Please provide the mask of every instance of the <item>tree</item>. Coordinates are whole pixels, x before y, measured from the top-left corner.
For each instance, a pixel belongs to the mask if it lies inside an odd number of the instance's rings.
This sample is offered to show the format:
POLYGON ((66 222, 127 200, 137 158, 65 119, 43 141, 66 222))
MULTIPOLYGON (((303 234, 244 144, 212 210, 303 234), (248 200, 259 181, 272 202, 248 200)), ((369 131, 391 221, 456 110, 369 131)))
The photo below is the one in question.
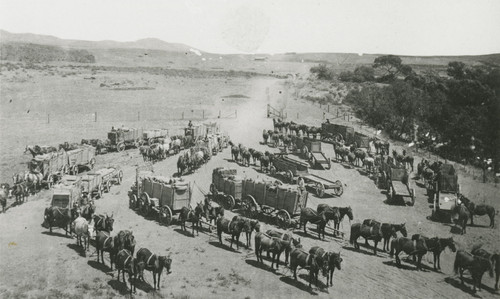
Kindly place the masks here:
POLYGON ((327 80, 333 80, 334 76, 334 74, 332 70, 328 68, 325 64, 318 64, 320 65, 311 67, 310 72, 316 75, 318 79, 327 80))
POLYGON ((374 61, 373 67, 382 69, 384 72, 381 78, 382 81, 390 82, 396 79, 399 74, 402 74, 406 76, 410 75, 413 71, 411 67, 407 65, 403 65, 400 57, 393 55, 388 55, 384 56, 377 57, 374 61))
POLYGON ((449 76, 459 80, 465 78, 465 69, 466 67, 464 63, 463 62, 453 61, 449 63, 448 64, 447 73, 449 76))

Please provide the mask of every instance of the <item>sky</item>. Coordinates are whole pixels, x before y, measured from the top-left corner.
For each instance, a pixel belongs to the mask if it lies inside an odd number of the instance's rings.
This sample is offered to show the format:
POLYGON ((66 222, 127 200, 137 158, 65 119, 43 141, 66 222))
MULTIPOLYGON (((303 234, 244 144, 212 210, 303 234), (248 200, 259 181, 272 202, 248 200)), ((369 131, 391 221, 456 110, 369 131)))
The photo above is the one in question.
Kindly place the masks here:
POLYGON ((0 0, 0 28, 15 33, 30 33, 51 35, 67 39, 132 41, 144 38, 158 38, 168 42, 182 43, 211 53, 273 53, 296 52, 332 52, 371 53, 405 55, 471 55, 500 53, 500 0, 303 0, 183 0, 12 0, 0 0))

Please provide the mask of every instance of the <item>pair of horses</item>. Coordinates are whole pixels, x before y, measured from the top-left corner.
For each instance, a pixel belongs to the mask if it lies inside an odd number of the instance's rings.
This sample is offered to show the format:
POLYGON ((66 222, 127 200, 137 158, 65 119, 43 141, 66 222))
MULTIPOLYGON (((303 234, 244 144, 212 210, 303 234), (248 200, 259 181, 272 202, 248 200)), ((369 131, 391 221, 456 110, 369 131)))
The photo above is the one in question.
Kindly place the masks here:
POLYGON ((304 227, 304 233, 307 234, 306 226, 308 222, 315 224, 317 224, 318 236, 321 240, 321 236, 323 236, 323 241, 325 238, 325 229, 326 225, 330 220, 334 220, 334 228, 337 233, 339 230, 340 223, 347 214, 350 221, 353 220, 353 213, 351 207, 345 207, 341 208, 328 206, 327 204, 319 204, 316 211, 310 208, 302 208, 300 213, 299 228, 304 227))
POLYGON ((407 236, 407 232, 405 224, 399 224, 383 223, 376 221, 372 219, 366 219, 361 223, 356 223, 351 225, 350 239, 350 243, 354 245, 355 249, 359 249, 359 245, 356 240, 360 237, 365 238, 365 244, 368 245, 368 240, 372 240, 374 243, 373 249, 374 251, 374 255, 377 255, 377 246, 379 242, 383 240, 384 242, 383 250, 385 251, 389 249, 389 243, 391 238, 397 238, 396 232, 401 232, 405 238, 407 236))
POLYGON ((276 231, 272 230, 268 230, 266 233, 258 231, 255 236, 255 253, 258 261, 263 263, 262 252, 266 250, 268 257, 272 252, 272 259, 271 268, 274 269, 274 264, 276 261, 276 269, 280 268, 279 267, 279 262, 281 254, 285 251, 285 265, 287 265, 290 253, 293 247, 300 245, 300 238, 295 239, 291 233, 283 233, 276 231))
POLYGON ((396 264, 401 267, 401 262, 399 256, 400 252, 405 252, 413 257, 413 261, 417 263, 416 267, 417 271, 421 269, 421 261, 423 256, 428 252, 432 252, 434 257, 434 270, 440 270, 440 255, 445 248, 449 248, 452 252, 456 252, 456 247, 453 238, 443 238, 435 237, 431 238, 418 234, 413 234, 411 239, 404 237, 399 237, 391 241, 391 248, 390 255, 392 258, 395 254, 396 264))
POLYGON ((251 238, 251 235, 254 230, 258 232, 260 231, 260 226, 259 222, 251 219, 239 216, 235 216, 230 220, 223 217, 219 217, 216 222, 217 232, 220 244, 223 244, 222 239, 222 233, 231 235, 231 242, 230 248, 233 249, 233 242, 236 242, 237 246, 237 250, 239 250, 239 239, 242 232, 245 232, 247 237, 246 244, 247 248, 251 246, 250 242, 251 238))
POLYGON ((104 252, 108 252, 110 257, 110 262, 111 270, 113 270, 113 264, 116 260, 116 256, 120 250, 125 249, 129 250, 133 256, 136 244, 135 239, 132 231, 124 230, 120 231, 117 235, 111 237, 111 231, 99 230, 96 236, 95 244, 97 255, 97 262, 101 261, 102 264, 105 265, 104 258, 103 259, 104 252))
POLYGON ((473 285, 473 292, 476 292, 476 287, 481 291, 481 281, 485 272, 488 272, 490 277, 493 277, 494 273, 496 274, 494 290, 498 290, 498 286, 500 273, 500 255, 497 253, 491 254, 479 246, 475 246, 470 253, 464 250, 459 250, 457 251, 454 263, 454 270, 455 274, 460 274, 461 284, 464 285, 463 274, 465 270, 469 271, 472 277, 473 285))

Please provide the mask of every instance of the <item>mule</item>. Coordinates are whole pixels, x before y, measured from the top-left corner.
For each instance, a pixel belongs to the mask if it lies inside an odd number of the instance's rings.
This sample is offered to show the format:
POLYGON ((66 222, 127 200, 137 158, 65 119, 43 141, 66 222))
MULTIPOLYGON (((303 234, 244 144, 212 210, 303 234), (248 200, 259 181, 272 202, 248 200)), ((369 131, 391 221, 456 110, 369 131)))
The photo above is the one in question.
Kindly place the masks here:
POLYGON ((160 289, 160 281, 162 272, 165 267, 166 269, 166 275, 171 274, 172 259, 168 256, 159 256, 153 253, 149 250, 145 248, 140 248, 137 252, 136 256, 137 262, 140 265, 139 270, 141 280, 144 281, 143 272, 144 269, 149 271, 153 273, 153 279, 154 281, 153 290, 160 289))
POLYGON ((457 223, 461 229, 461 233, 462 235, 466 233, 466 229, 468 220, 471 216, 470 212, 464 204, 461 204, 456 206, 453 208, 453 212, 456 216, 458 213, 458 218, 457 223))
MULTIPOLYGON (((202 210, 203 211, 201 215, 205 218, 208 223, 211 224, 213 220, 214 225, 216 225, 216 223, 219 218, 224 216, 225 209, 221 206, 214 206, 210 203, 207 202, 204 206, 201 202, 196 205, 199 206, 202 210)), ((201 223, 200 226, 201 228, 201 223)))
MULTIPOLYGON (((377 248, 378 242, 382 241, 383 235, 381 229, 381 224, 377 223, 372 226, 360 223, 356 223, 351 225, 350 239, 350 243, 354 245, 355 249, 359 249, 359 243, 358 245, 357 240, 360 236, 365 238, 365 242, 368 246, 368 240, 374 241, 374 245, 373 247, 374 251, 374 255, 377 255, 377 248)), ((397 237, 394 233, 393 237, 397 237)))
POLYGON ((332 207, 326 204, 318 204, 317 209, 317 213, 319 214, 323 212, 324 212, 326 220, 328 221, 333 220, 335 224, 336 223, 340 223, 340 212, 338 208, 336 207, 332 207))
POLYGON ((429 238, 419 234, 412 235, 412 240, 417 241, 421 239, 424 241, 429 251, 433 253, 434 262, 433 267, 434 265, 434 270, 441 270, 440 263, 440 256, 442 252, 445 248, 449 248, 452 252, 456 252, 456 247, 454 241, 452 237, 448 238, 439 238, 437 237, 429 238))
POLYGON ((407 232, 406 228, 405 223, 401 224, 382 223, 381 228, 382 233, 383 237, 383 250, 385 251, 389 251, 390 240, 392 236, 396 235, 397 232, 402 232, 400 233, 404 236, 402 237, 407 237, 407 232))
POLYGON ((463 271, 468 270, 472 276, 473 284, 473 292, 476 292, 476 287, 481 291, 481 281, 485 271, 489 271, 490 277, 493 277, 493 268, 490 260, 481 256, 474 255, 470 253, 463 250, 458 250, 455 257, 454 266, 454 270, 455 274, 460 273, 461 286, 464 284, 463 275, 463 271))
POLYGON ((470 213, 471 225, 474 225, 473 221, 474 215, 481 216, 487 215, 489 218, 490 222, 489 226, 490 228, 494 228, 495 224, 495 218, 496 212, 494 207, 490 205, 482 204, 476 205, 472 202, 470 202, 470 204, 466 207, 469 209, 470 213))
POLYGON ((125 272, 127 272, 129 277, 130 285, 131 283, 130 290, 130 294, 136 293, 136 285, 135 283, 136 277, 139 271, 139 266, 137 260, 133 257, 133 253, 126 249, 121 249, 123 250, 118 251, 115 264, 118 271, 117 279, 120 281, 120 270, 122 273, 123 282, 127 288, 127 284, 125 278, 125 272))
POLYGON ((196 227, 197 236, 198 234, 199 236, 199 225, 202 212, 202 208, 198 205, 197 205, 194 211, 191 207, 182 207, 182 208, 179 215, 179 222, 182 230, 186 232, 186 224, 185 226, 186 221, 188 221, 192 223, 192 234, 194 237, 194 231, 196 227))
POLYGON ((80 208, 80 212, 81 216, 87 220, 89 222, 91 221, 95 212, 96 208, 96 207, 93 201, 91 201, 86 205, 85 205, 80 208))
POLYGON ((352 221, 353 219, 353 212, 351 207, 349 206, 347 207, 337 207, 337 210, 338 208, 340 215, 339 220, 337 223, 334 219, 334 229, 338 231, 340 230, 340 224, 343 220, 343 219, 347 214, 349 221, 352 221))
POLYGON ((105 264, 103 256, 105 251, 109 253, 111 270, 113 270, 113 264, 115 260, 115 257, 118 250, 115 244, 117 241, 117 236, 111 237, 109 232, 102 231, 98 231, 96 237, 95 244, 97 255, 97 261, 99 264, 99 257, 103 265, 105 264))
POLYGON ((319 239, 321 239, 321 234, 323 234, 323 241, 325 238, 325 228, 328 221, 326 218, 325 211, 318 213, 312 209, 310 208, 302 208, 300 214, 299 230, 303 225, 304 229, 304 233, 307 234, 307 223, 310 222, 316 224, 317 224, 318 236, 319 239))
POLYGON ((244 221, 244 225, 243 230, 245 232, 246 238, 246 246, 247 248, 251 248, 251 239, 253 231, 260 232, 260 225, 259 221, 241 216, 236 216, 232 219, 236 219, 239 221, 244 221))
POLYGON ((238 216, 236 216, 231 220, 221 217, 216 220, 217 232, 220 244, 223 244, 222 239, 222 233, 231 234, 231 243, 230 248, 232 249, 233 242, 236 241, 237 246, 237 250, 239 250, 239 239, 240 235, 244 228, 245 222, 241 220, 235 219, 238 216))
POLYGON ((258 261, 263 263, 262 252, 264 250, 268 252, 273 254, 272 257, 272 261, 271 268, 274 269, 274 264, 276 260, 276 269, 279 269, 279 264, 280 256, 284 249, 284 247, 281 242, 279 238, 272 237, 266 234, 261 232, 257 232, 255 236, 255 253, 258 261))
POLYGON ((278 231, 272 230, 268 230, 267 229, 266 234, 272 237, 277 238, 279 239, 284 247, 285 257, 285 265, 287 265, 289 260, 289 256, 292 249, 292 247, 297 247, 300 243, 301 242, 300 238, 295 239, 292 234, 292 233, 287 232, 283 233, 278 231))
POLYGON ((75 208, 74 209, 55 207, 50 207, 45 209, 44 216, 44 221, 42 224, 43 227, 48 228, 52 234, 52 227, 56 227, 64 229, 67 237, 69 231, 71 233, 70 225, 75 218, 76 220, 77 212, 75 208))
POLYGON ((118 251, 119 250, 126 249, 131 252, 132 256, 134 254, 135 250, 136 243, 135 238, 132 231, 126 230, 121 230, 117 235, 115 246, 116 246, 118 251))
POLYGON ((404 237, 399 237, 394 239, 391 243, 391 248, 390 255, 392 258, 395 254, 396 263, 400 268, 401 262, 399 256, 400 252, 404 251, 406 253, 413 256, 413 259, 415 263, 415 257, 417 257, 417 264, 416 269, 419 270, 421 269, 421 262, 423 255, 427 254, 428 248, 426 244, 423 240, 416 240, 416 245, 411 239, 404 237))
MULTIPOLYGON (((313 275, 317 280, 319 270, 322 269, 323 271, 323 275, 326 276, 327 274, 327 269, 326 271, 328 259, 328 253, 322 248, 318 246, 314 246, 309 250, 309 254, 313 255, 315 259, 317 266, 316 270, 315 268, 315 273, 313 273, 313 275)), ((328 284, 328 279, 327 282, 328 284)))
POLYGON ((82 246, 82 237, 84 242, 83 247, 85 253, 88 249, 89 251, 90 235, 89 226, 88 221, 84 218, 80 216, 73 221, 71 225, 71 230, 76 234, 77 240, 77 244, 78 246, 82 246))
POLYGON ((290 268, 293 273, 295 281, 297 278, 297 269, 300 265, 301 268, 309 268, 309 288, 311 288, 311 282, 315 281, 316 286, 318 285, 318 281, 317 276, 313 276, 317 272, 319 268, 316 262, 315 256, 305 251, 301 248, 293 248, 290 254, 290 268))
POLYGON ((333 275, 335 269, 341 270, 341 264, 343 260, 340 256, 340 252, 338 253, 332 252, 328 252, 327 255, 327 259, 325 265, 324 271, 326 271, 327 283, 327 287, 329 286, 333 286, 333 281, 332 283, 333 275))
POLYGON ((96 232, 101 231, 111 232, 113 230, 113 226, 114 222, 113 215, 109 216, 106 213, 106 216, 102 215, 94 215, 93 217, 94 225, 94 229, 96 232))
POLYGON ((497 253, 491 254, 485 250, 479 247, 475 246, 471 251, 472 254, 476 256, 480 256, 482 257, 490 260, 492 264, 492 268, 496 274, 495 281, 494 289, 498 292, 498 286, 500 274, 500 254, 497 253))
POLYGON ((182 155, 179 155, 177 163, 177 173, 179 177, 182 176, 185 170, 188 169, 188 163, 189 160, 184 153, 184 155, 180 154, 182 155))

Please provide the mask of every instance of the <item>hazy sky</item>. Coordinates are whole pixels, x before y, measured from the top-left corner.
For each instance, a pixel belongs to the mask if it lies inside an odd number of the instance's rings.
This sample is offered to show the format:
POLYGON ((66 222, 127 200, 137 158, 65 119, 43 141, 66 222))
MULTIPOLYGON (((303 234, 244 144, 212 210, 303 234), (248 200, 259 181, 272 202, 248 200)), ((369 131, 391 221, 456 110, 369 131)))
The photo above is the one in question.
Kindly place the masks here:
POLYGON ((30 33, 45 34, 70 39, 131 41, 143 38, 154 37, 170 42, 183 43, 210 52, 227 53, 333 52, 375 53, 417 55, 452 55, 500 53, 500 0, 348 0, 344 1, 328 0, 321 1, 307 0, 302 1, 286 0, 279 1, 263 0, 244 1, 234 0, 189 0, 183 1, 131 0, 0 0, 0 28, 15 33, 30 33))

